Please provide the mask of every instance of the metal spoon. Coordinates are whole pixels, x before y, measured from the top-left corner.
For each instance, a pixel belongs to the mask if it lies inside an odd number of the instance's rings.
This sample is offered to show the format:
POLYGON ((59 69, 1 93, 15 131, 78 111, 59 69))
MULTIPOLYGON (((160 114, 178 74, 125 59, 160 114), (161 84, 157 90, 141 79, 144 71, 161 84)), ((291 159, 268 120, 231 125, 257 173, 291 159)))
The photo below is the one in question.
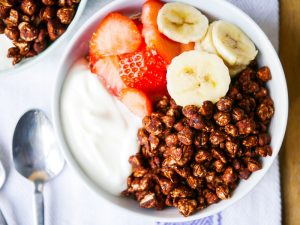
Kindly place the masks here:
POLYGON ((15 129, 13 140, 13 159, 16 170, 26 178, 35 183, 35 196, 37 225, 44 225, 44 211, 43 188, 46 182, 60 173, 64 166, 64 159, 58 148, 51 123, 42 111, 38 110, 31 110, 24 114, 20 119, 15 129))

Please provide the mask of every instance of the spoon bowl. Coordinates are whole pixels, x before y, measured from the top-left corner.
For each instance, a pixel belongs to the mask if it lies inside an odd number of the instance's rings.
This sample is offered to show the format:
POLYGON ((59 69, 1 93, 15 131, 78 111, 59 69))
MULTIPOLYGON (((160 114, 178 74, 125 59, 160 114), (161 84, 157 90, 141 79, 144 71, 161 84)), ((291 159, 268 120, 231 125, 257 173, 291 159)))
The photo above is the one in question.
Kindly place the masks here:
POLYGON ((15 166, 18 172, 26 178, 34 182, 45 182, 54 177, 63 169, 64 164, 64 160, 56 144, 56 141, 52 127, 50 122, 44 114, 44 113, 38 110, 31 110, 24 114, 19 121, 16 127, 13 139, 13 158, 15 166))
POLYGON ((24 177, 35 183, 35 194, 37 218, 37 225, 44 225, 44 216, 43 189, 44 183, 53 178, 61 172, 64 166, 64 159, 57 146, 55 136, 50 122, 43 112, 39 110, 30 110, 21 117, 15 129, 13 140, 13 159, 16 170, 24 177))

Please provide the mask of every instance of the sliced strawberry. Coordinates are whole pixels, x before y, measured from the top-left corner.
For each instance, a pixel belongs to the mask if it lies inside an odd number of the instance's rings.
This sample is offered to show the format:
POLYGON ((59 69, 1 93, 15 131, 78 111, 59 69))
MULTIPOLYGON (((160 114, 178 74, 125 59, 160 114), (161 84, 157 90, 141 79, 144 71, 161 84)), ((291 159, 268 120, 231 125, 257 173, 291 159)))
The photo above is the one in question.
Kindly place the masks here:
POLYGON ((109 56, 111 57, 106 57, 100 58, 90 57, 90 63, 91 71, 96 74, 97 74, 100 79, 105 87, 115 96, 119 96, 120 91, 126 87, 119 75, 119 60, 117 56, 109 56))
MULTIPOLYGON (((143 25, 140 19, 139 17, 139 19, 135 19, 133 20, 137 27, 140 33, 141 35, 143 31, 143 25)), ((139 50, 146 48, 146 46, 145 39, 142 37, 141 43, 138 49, 139 50)))
POLYGON ((127 89, 123 89, 120 94, 120 99, 128 108, 131 112, 138 116, 143 117, 151 114, 152 112, 152 105, 150 100, 146 94, 139 90, 132 88, 125 88, 127 89))
POLYGON ((120 74, 121 78, 126 85, 126 86, 134 88, 141 90, 147 94, 151 96, 155 93, 167 94, 166 81, 166 70, 167 64, 165 60, 159 55, 155 49, 144 49, 133 53, 130 53, 119 56, 120 62, 119 60, 120 68, 120 74))
POLYGON ((169 63, 170 63, 173 58, 181 53, 181 44, 173 41, 166 37, 166 36, 159 32, 157 24, 157 18, 159 10, 161 9, 164 4, 159 1, 152 0, 145 2, 142 9, 142 22, 144 26, 143 28, 143 32, 142 33, 145 39, 145 41, 148 47, 155 48, 160 55, 169 63))
POLYGON ((181 44, 181 53, 187 51, 194 50, 195 46, 195 43, 191 42, 192 43, 185 44, 181 44))
POLYGON ((133 19, 133 21, 136 25, 140 33, 142 33, 143 25, 140 18, 137 18, 133 19))
POLYGON ((147 46, 152 47, 150 48, 155 48, 160 55, 170 64, 173 58, 177 56, 181 53, 180 45, 179 44, 169 40, 169 39, 160 33, 156 28, 150 27, 144 27, 143 32, 147 46))
POLYGON ((151 0, 145 2, 142 8, 142 12, 141 19, 144 26, 153 26, 157 27, 157 18, 159 11, 164 5, 161 1, 151 0))
POLYGON ((96 74, 96 71, 97 67, 96 69, 95 65, 99 59, 103 58, 103 57, 92 55, 90 55, 88 56, 89 64, 91 72, 96 74))
POLYGON ((140 33, 136 25, 130 18, 118 13, 111 13, 103 19, 94 33, 90 41, 90 55, 97 56, 107 56, 116 55, 133 52, 137 50, 142 42, 142 38, 140 33))

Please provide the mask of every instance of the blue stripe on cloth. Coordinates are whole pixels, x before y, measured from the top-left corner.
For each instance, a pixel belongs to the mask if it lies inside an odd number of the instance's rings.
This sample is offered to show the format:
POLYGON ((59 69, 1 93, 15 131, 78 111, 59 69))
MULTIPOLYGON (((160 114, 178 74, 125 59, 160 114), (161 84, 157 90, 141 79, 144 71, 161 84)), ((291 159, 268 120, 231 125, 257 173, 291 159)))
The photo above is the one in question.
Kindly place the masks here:
POLYGON ((218 214, 211 216, 198 220, 191 221, 187 222, 171 223, 167 223, 157 222, 157 225, 222 225, 222 217, 221 213, 218 213, 218 214))

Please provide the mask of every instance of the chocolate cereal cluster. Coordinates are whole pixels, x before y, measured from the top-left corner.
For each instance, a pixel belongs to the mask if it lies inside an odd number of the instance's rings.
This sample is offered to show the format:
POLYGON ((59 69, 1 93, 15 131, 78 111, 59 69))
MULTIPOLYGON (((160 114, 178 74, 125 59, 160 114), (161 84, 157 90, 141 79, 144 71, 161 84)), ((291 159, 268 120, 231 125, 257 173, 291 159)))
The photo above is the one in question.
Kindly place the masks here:
POLYGON ((237 186, 240 179, 248 179, 251 173, 261 169, 262 165, 260 158, 273 155, 270 145, 271 138, 268 132, 268 127, 274 112, 274 105, 265 84, 271 77, 270 71, 266 66, 258 70, 249 67, 233 80, 227 95, 215 104, 211 102, 204 102, 201 108, 191 105, 181 108, 171 99, 164 97, 155 104, 153 113, 143 119, 143 127, 138 132, 138 138, 140 145, 140 151, 129 159, 133 169, 132 175, 128 177, 128 188, 122 194, 135 198, 143 208, 150 208, 163 209, 168 206, 177 207, 184 216, 188 216, 195 212, 219 201, 230 198, 231 193, 237 186))
POLYGON ((72 21, 77 9, 80 0, 0 0, 0 34, 5 34, 8 38, 12 40, 15 47, 13 47, 8 50, 7 57, 13 59, 13 63, 14 65, 18 63, 24 58, 32 57, 38 54, 44 50, 60 36, 64 33, 68 26, 72 21))

